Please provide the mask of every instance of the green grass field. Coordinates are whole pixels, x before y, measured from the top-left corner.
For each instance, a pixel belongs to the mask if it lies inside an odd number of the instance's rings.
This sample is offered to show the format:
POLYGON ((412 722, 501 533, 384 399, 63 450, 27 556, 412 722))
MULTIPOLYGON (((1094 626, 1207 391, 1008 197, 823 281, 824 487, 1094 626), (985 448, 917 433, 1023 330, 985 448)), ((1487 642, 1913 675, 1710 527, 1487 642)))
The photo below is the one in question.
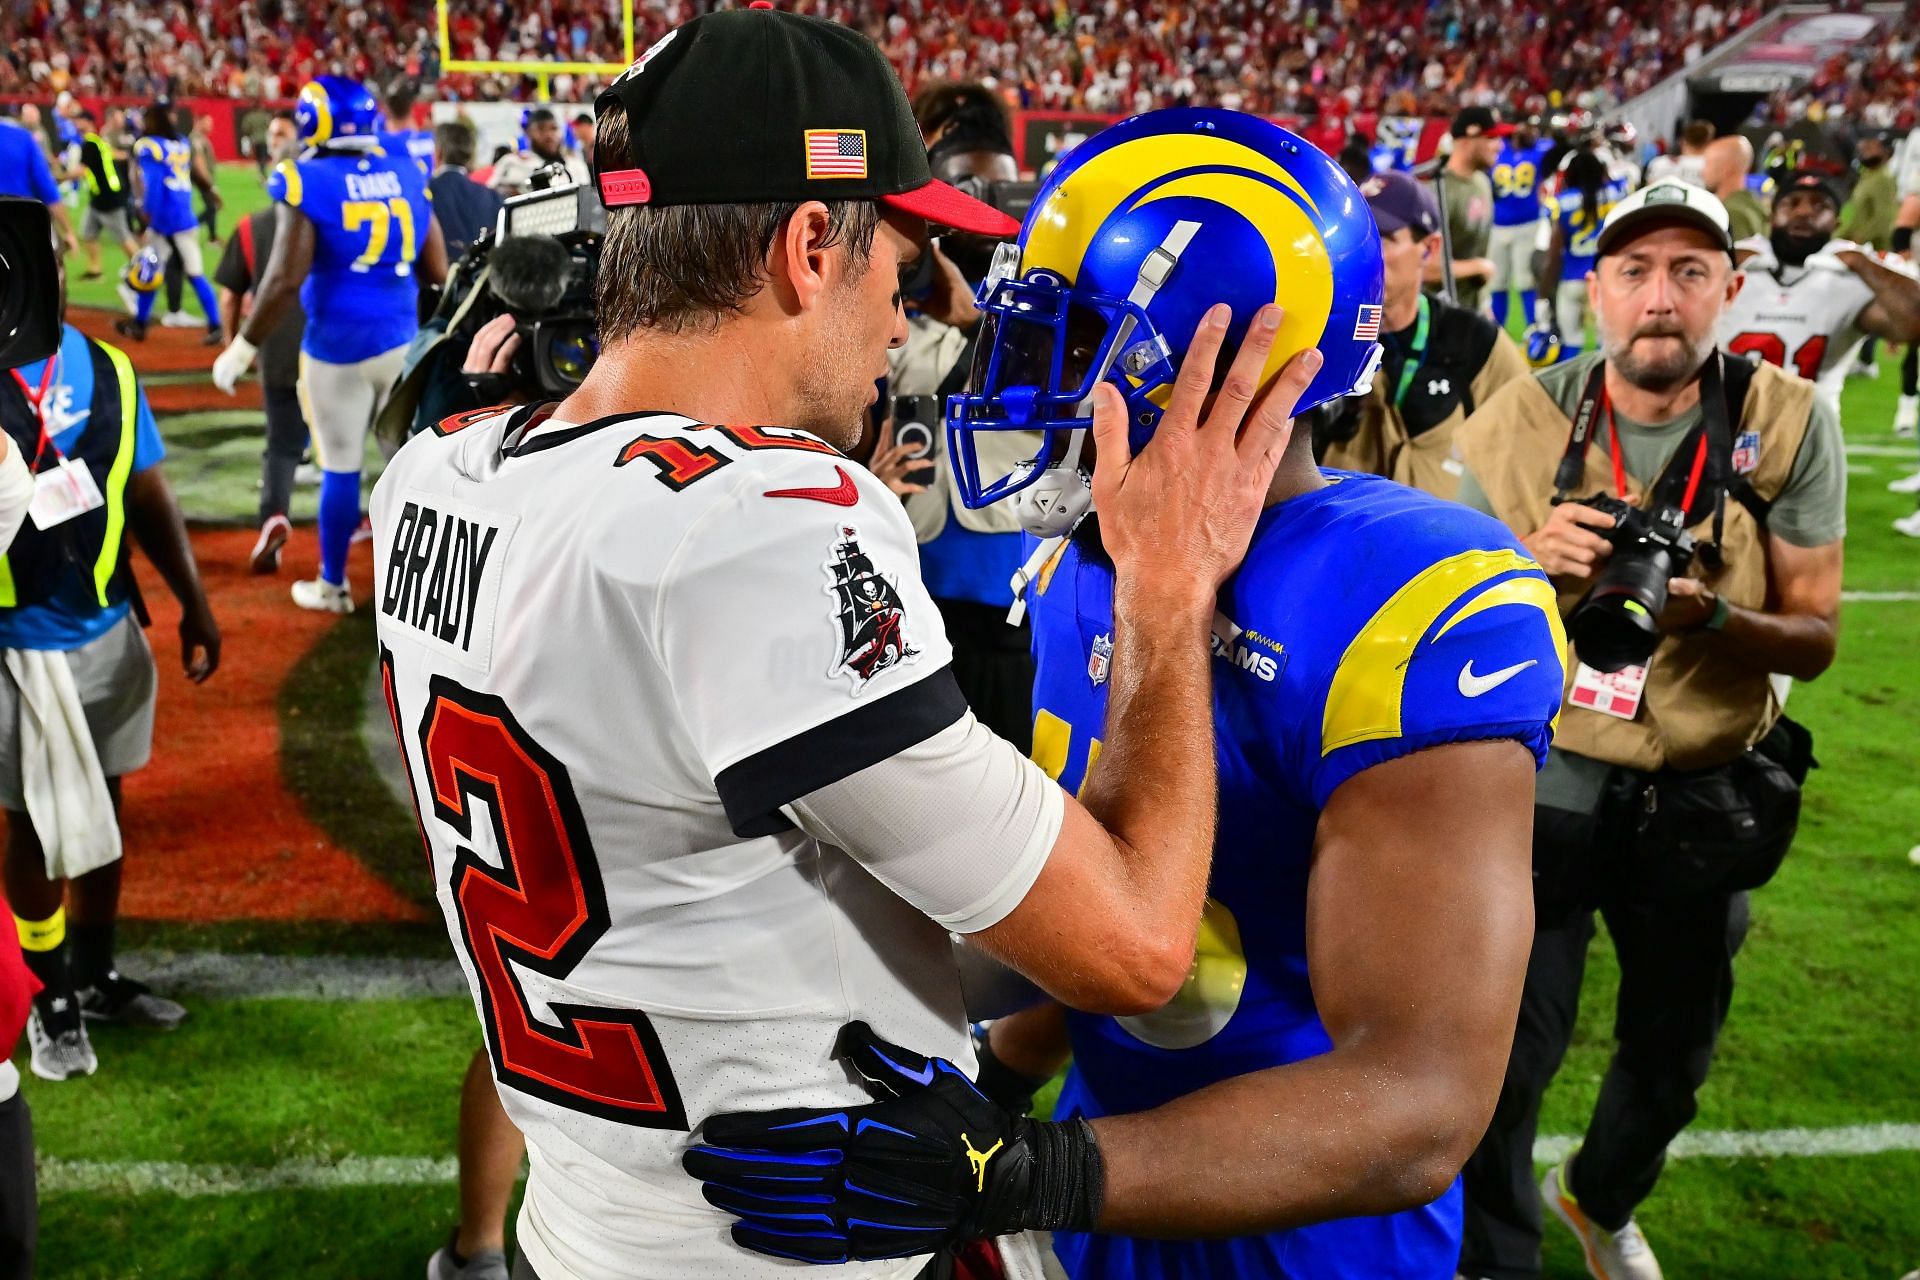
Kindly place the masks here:
MULTIPOLYGON (((226 163, 216 167, 215 185, 224 203, 216 222, 223 239, 219 245, 205 244, 205 231, 200 232, 205 246, 206 271, 212 275, 236 220, 268 204, 262 176, 251 163, 226 163)), ((102 279, 82 280, 79 275, 87 268, 84 256, 76 255, 68 259, 70 303, 116 308, 122 306, 114 290, 127 258, 110 236, 102 236, 102 279)), ((185 310, 198 317, 198 305, 189 288, 184 295, 185 310)), ((83 205, 69 210, 77 233, 80 228, 83 205)), ((155 313, 156 320, 164 308, 164 302, 155 313)))
MULTIPOLYGON (((200 999, 177 1034, 98 1033, 101 1074, 83 1083, 25 1082, 47 1168, 41 1276, 199 1280, 208 1277, 415 1277, 454 1220, 451 1184, 313 1186, 330 1165, 350 1184, 374 1159, 443 1162, 451 1155, 459 1077, 478 1036, 470 1006, 457 999, 200 999)), ((1920 838, 1920 772, 1914 767, 1920 602, 1907 599, 1848 602, 1835 669, 1793 693, 1793 712, 1817 734, 1819 759, 1797 848, 1777 880, 1757 895, 1732 1018, 1695 1129, 1750 1131, 1920 1122, 1920 872, 1906 857, 1920 838)), ((1677 1160, 1640 1216, 1669 1277, 1771 1280, 1891 1280, 1920 1265, 1920 1151, 1876 1155, 1677 1160)), ((367 862, 402 882, 419 868, 410 819, 369 777, 366 755, 351 738, 372 627, 355 616, 299 670, 282 717, 291 728, 284 768, 336 839, 378 843, 367 862)), ((1846 587, 1853 592, 1920 594, 1920 543, 1893 534, 1888 522, 1911 508, 1884 485, 1915 466, 1913 443, 1892 441, 1893 360, 1878 383, 1850 383, 1845 404, 1852 474, 1846 587)), ((432 927, 131 924, 131 946, 365 956, 447 954, 432 927)), ((1580 1132, 1607 1060, 1615 972, 1603 934, 1596 944, 1577 1039, 1545 1109, 1544 1135, 1580 1132)), ((255 456, 232 418, 198 415, 172 435, 170 468, 191 469, 199 511, 251 501, 245 475, 255 456)), ((224 223, 261 200, 253 170, 228 167, 224 223)), ((1585 1273, 1571 1239, 1550 1226, 1547 1275, 1572 1280, 1585 1273)), ((425 885, 401 883, 418 900, 425 885)))

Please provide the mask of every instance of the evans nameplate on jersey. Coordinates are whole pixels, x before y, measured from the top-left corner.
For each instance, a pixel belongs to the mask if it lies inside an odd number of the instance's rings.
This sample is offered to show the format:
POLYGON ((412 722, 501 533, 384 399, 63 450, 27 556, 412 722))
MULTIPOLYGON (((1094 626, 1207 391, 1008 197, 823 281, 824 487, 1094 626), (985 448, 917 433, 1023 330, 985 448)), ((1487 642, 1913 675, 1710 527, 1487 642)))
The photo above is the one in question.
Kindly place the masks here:
POLYGON ((379 607, 384 615, 409 628, 449 656, 485 671, 490 665, 498 596, 507 549, 519 517, 482 511, 442 495, 413 491, 403 495, 382 580, 379 607))

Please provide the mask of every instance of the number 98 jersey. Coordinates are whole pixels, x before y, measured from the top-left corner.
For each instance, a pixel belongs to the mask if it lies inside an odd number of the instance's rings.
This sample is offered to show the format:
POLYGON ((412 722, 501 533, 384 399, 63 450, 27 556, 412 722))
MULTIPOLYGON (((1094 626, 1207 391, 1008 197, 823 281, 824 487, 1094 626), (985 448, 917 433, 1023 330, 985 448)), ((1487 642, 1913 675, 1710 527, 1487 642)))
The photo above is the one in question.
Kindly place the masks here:
MULTIPOLYGON (((1315 1006, 1306 937, 1308 884, 1319 814, 1345 781, 1368 768, 1423 749, 1471 740, 1517 739, 1543 761, 1563 691, 1565 641, 1552 586, 1505 527, 1487 517, 1382 478, 1329 470, 1329 485, 1266 510, 1243 564, 1221 591, 1212 644, 1219 812, 1209 896, 1189 979, 1167 1007, 1140 1017, 1068 1016, 1075 1060, 1057 1114, 1094 1117, 1148 1110, 1226 1078, 1317 1056, 1333 1047, 1315 1006)), ((1460 1202, 1457 1188, 1430 1205, 1396 1215, 1335 1221, 1267 1235, 1210 1241, 1155 1241, 1057 1232, 1055 1248, 1072 1277, 1154 1280, 1217 1275, 1249 1280, 1422 1280, 1452 1273, 1459 1254, 1460 1202)), ((1112 573, 1072 544, 1029 589, 1036 661, 1034 759, 1069 791, 1079 791, 1098 760, 1113 650, 1112 573)))
POLYGON ((378 149, 356 150, 322 148, 276 164, 268 179, 269 196, 307 216, 316 231, 315 258, 299 295, 307 318, 301 349, 311 357, 330 363, 351 364, 409 344, 417 329, 417 283, 413 275, 431 224, 431 205, 425 177, 411 157, 378 149))

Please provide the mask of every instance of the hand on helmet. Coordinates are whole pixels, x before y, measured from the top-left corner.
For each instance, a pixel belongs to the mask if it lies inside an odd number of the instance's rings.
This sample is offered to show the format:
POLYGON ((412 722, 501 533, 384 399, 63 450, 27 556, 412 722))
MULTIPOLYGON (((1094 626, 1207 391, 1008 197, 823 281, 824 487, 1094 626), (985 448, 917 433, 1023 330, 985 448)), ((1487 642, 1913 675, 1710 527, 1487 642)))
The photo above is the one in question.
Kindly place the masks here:
POLYGON ((1201 592, 1208 603, 1243 558, 1273 478, 1291 437, 1293 412, 1324 360, 1315 347, 1298 352, 1263 391, 1259 384, 1281 322, 1281 308, 1268 304, 1256 315, 1217 394, 1212 394, 1215 364, 1232 319, 1229 306, 1219 303, 1206 314, 1182 363, 1170 402, 1150 440, 1136 456, 1130 451, 1127 404, 1112 383, 1101 383, 1094 397, 1093 430, 1097 451, 1093 481, 1094 507, 1100 514, 1102 541, 1121 579, 1201 592))

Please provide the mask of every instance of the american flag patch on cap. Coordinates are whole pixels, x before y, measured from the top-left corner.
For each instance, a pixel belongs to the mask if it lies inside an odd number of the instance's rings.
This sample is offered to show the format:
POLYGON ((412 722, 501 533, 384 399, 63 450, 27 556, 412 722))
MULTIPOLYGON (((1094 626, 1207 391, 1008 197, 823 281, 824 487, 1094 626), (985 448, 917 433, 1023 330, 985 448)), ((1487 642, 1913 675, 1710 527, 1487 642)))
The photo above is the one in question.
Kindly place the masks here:
POLYGON ((1382 305, 1362 305, 1358 308, 1353 334, 1354 341, 1377 341, 1379 337, 1383 309, 1382 305))
POLYGON ((868 176, 866 134, 864 130, 829 130, 805 130, 806 175, 808 179, 864 179, 868 176))

